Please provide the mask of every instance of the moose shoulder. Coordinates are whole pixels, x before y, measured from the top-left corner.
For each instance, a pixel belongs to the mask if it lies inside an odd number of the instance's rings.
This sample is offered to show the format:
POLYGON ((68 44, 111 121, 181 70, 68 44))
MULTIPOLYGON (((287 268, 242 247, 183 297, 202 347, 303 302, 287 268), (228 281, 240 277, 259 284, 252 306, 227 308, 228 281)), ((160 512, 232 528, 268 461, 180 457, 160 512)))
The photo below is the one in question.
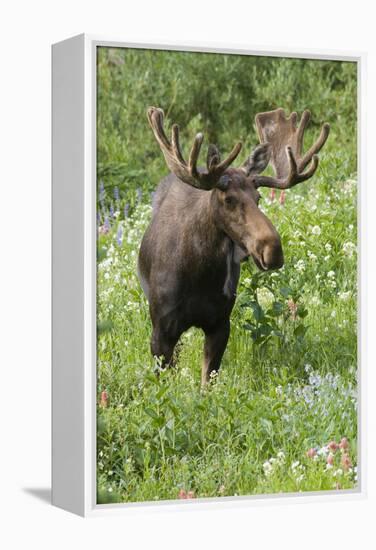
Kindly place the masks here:
POLYGON ((197 168, 197 162, 203 139, 202 133, 196 135, 187 163, 184 159, 180 148, 178 127, 173 124, 171 141, 167 138, 163 126, 164 115, 161 109, 152 107, 148 109, 149 122, 171 172, 159 185, 154 198, 152 220, 142 240, 139 256, 138 270, 141 284, 148 299, 153 329, 151 344, 152 354, 162 358, 164 364, 171 364, 175 346, 183 332, 193 326, 201 328, 205 334, 204 357, 201 383, 206 384, 212 372, 218 370, 227 344, 230 330, 230 316, 235 300, 241 261, 251 255, 259 270, 279 269, 283 264, 283 253, 280 237, 271 222, 258 207, 259 197, 258 186, 286 189, 310 178, 317 169, 318 161, 316 154, 324 144, 329 134, 329 126, 324 124, 319 138, 306 154, 302 153, 304 130, 309 119, 309 112, 305 111, 298 127, 296 112, 287 119, 282 109, 256 115, 256 125, 261 143, 239 168, 230 167, 242 148, 239 142, 222 162, 217 146, 209 145, 205 170, 197 168), (270 161, 276 177, 260 176, 270 161))

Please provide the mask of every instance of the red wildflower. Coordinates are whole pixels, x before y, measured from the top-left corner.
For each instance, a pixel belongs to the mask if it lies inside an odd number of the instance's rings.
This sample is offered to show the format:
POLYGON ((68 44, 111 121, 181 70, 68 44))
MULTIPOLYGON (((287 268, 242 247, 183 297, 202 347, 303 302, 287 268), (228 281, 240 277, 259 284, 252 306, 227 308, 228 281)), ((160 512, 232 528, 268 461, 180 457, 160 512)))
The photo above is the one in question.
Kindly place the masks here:
POLYGON ((315 448, 310 448, 307 452, 307 454, 306 452, 308 458, 312 458, 317 455, 317 452, 315 448))
POLYGON ((331 453, 330 452, 327 458, 327 464, 332 465, 334 464, 334 455, 331 453))
POLYGON ((330 451, 335 452, 338 448, 338 444, 333 440, 334 441, 330 441, 327 446, 330 451))
POLYGON ((343 450, 347 450, 349 447, 349 443, 347 438, 345 437, 343 437, 340 442, 339 444, 339 448, 343 450))
POLYGON ((101 394, 100 405, 104 408, 106 408, 108 404, 108 395, 106 391, 102 391, 101 394))
POLYGON ((291 318, 295 321, 297 317, 297 311, 298 307, 296 303, 291 299, 289 299, 287 304, 289 309, 291 318))
POLYGON ((345 471, 348 471, 349 469, 352 465, 350 457, 348 454, 343 454, 341 459, 341 463, 345 471))

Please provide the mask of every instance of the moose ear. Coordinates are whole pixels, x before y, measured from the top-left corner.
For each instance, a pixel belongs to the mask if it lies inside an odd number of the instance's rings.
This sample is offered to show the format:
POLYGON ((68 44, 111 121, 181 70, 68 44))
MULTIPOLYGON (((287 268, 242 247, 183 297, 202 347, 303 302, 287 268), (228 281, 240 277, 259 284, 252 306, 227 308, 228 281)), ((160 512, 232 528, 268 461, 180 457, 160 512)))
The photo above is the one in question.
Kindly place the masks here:
POLYGON ((269 143, 264 143, 257 146, 253 151, 248 158, 241 167, 242 170, 246 172, 247 176, 253 174, 261 173, 266 167, 270 159, 271 153, 271 148, 269 143))

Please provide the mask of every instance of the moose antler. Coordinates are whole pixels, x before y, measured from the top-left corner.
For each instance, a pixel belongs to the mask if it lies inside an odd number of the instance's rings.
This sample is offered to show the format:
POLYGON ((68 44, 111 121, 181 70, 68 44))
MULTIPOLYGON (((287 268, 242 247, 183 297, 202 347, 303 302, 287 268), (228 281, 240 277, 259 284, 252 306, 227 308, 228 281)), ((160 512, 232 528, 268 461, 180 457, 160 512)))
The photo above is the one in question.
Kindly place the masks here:
POLYGON ((179 139, 179 128, 175 123, 172 127, 171 143, 164 132, 164 113, 162 109, 153 107, 149 107, 147 114, 151 128, 165 158, 168 167, 176 176, 184 182, 194 187, 205 190, 209 190, 215 187, 222 175, 238 155, 242 146, 241 142, 237 143, 227 158, 221 162, 218 148, 211 144, 208 149, 207 162, 207 172, 200 172, 197 167, 197 162, 203 140, 203 134, 198 133, 195 138, 189 156, 188 163, 184 160, 180 146, 179 139))
POLYGON ((262 186, 283 189, 289 188, 312 177, 318 166, 319 160, 317 154, 324 145, 328 137, 330 128, 328 122, 323 125, 318 139, 305 154, 302 153, 304 132, 310 117, 310 112, 305 110, 297 127, 297 113, 293 112, 287 119, 283 109, 279 108, 275 110, 257 114, 255 120, 257 129, 261 143, 269 143, 271 148, 271 163, 274 169, 276 177, 256 176, 255 181, 257 187, 262 186), (310 162, 311 163, 306 172, 304 170, 310 162))

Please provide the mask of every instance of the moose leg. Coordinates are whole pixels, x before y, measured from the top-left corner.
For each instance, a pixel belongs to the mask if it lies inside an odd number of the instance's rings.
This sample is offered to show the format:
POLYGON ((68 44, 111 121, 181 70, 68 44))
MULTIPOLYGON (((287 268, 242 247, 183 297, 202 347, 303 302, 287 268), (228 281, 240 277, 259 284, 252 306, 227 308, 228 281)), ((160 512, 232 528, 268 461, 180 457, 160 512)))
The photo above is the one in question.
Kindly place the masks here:
POLYGON ((228 319, 221 324, 211 330, 205 330, 204 360, 203 361, 201 382, 203 386, 209 382, 211 373, 219 370, 221 361, 228 341, 230 330, 230 323, 228 319))
POLYGON ((174 349, 179 337, 173 337, 169 336, 157 327, 154 326, 151 341, 151 352, 153 356, 163 359, 161 364, 162 368, 172 365, 173 359, 173 355, 174 349))

